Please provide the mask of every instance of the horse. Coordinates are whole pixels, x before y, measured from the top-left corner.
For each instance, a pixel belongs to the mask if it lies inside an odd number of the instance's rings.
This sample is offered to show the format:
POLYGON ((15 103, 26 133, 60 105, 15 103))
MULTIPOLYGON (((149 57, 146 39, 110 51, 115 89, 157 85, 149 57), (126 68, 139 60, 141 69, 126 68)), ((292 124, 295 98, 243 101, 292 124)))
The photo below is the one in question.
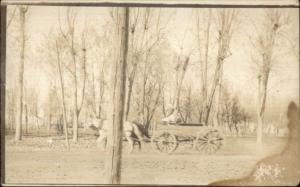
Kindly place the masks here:
MULTIPOLYGON (((142 125, 138 124, 137 122, 125 121, 123 124, 123 134, 129 143, 130 148, 129 149, 129 153, 133 152, 133 148, 136 141, 137 142, 139 146, 139 150, 141 150, 143 141, 143 136, 145 136, 142 125)), ((97 140, 97 144, 99 145, 104 142, 103 148, 106 149, 107 141, 107 137, 108 131, 110 127, 109 121, 105 119, 101 119, 95 118, 90 121, 89 126, 91 128, 94 130, 98 130, 99 134, 99 136, 97 140)))

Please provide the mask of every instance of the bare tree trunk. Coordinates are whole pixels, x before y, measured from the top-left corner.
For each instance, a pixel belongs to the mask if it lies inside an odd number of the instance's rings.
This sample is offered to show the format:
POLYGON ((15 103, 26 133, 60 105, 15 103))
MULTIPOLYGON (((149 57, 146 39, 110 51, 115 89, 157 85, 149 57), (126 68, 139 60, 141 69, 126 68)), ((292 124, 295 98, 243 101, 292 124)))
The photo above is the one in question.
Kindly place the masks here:
POLYGON ((79 124, 78 119, 78 113, 76 109, 78 107, 75 107, 74 114, 73 129, 73 140, 74 142, 78 142, 78 122, 79 124))
POLYGON ((21 33, 20 38, 21 43, 20 58, 20 64, 18 84, 19 84, 19 89, 18 108, 19 108, 17 116, 18 120, 16 126, 15 139, 16 141, 20 141, 22 138, 22 127, 23 107, 23 90, 24 84, 23 80, 24 74, 25 52, 25 44, 26 42, 25 29, 26 13, 28 9, 28 7, 21 6, 19 7, 20 25, 20 29, 21 33))
POLYGON ((52 116, 50 113, 48 116, 48 131, 52 130, 51 129, 51 126, 52 116))
MULTIPOLYGON (((83 68, 82 66, 84 77, 82 90, 81 97, 81 102, 78 107, 78 103, 77 97, 78 99, 78 93, 77 89, 78 83, 77 77, 76 62, 74 67, 75 69, 75 80, 74 78, 75 84, 75 116, 74 116, 75 121, 73 125, 73 140, 74 142, 78 142, 78 134, 79 120, 79 116, 83 105, 85 94, 85 87, 87 75, 86 70, 86 49, 85 40, 85 36, 82 36, 82 40, 83 62, 83 68)), ((74 58, 74 61, 75 63, 75 59, 74 58)), ((75 58, 75 56, 73 57, 75 58)))
MULTIPOLYGON (((85 94, 85 88, 87 75, 86 70, 86 46, 85 41, 86 37, 83 33, 82 38, 82 42, 83 60, 83 65, 82 69, 84 78, 83 82, 83 86, 81 91, 81 99, 79 104, 78 101, 78 76, 77 69, 76 65, 77 65, 75 53, 76 53, 75 50, 74 46, 73 39, 72 40, 72 45, 71 50, 73 55, 74 75, 74 87, 75 85, 74 94, 74 99, 75 105, 74 114, 73 133, 73 140, 74 142, 78 142, 78 134, 79 120, 79 116, 83 105, 85 94)), ((72 38, 74 37, 74 31, 72 34, 72 38)))
POLYGON ((258 78, 258 87, 257 104, 257 115, 258 119, 256 120, 258 120, 257 129, 257 143, 262 143, 262 131, 263 121, 262 117, 264 116, 260 116, 261 102, 262 101, 261 98, 261 75, 259 75, 258 78))
POLYGON ((223 63, 223 61, 218 60, 218 63, 215 71, 213 83, 212 88, 208 102, 206 109, 205 123, 207 126, 209 121, 209 117, 211 110, 213 101, 215 92, 220 78, 220 73, 221 63, 223 63))
MULTIPOLYGON (((8 117, 9 121, 9 124, 8 129, 11 130, 12 130, 12 126, 13 120, 12 121, 13 116, 12 113, 13 115, 12 109, 9 109, 9 114, 8 112, 9 118, 8 117)), ((6 102, 6 104, 7 104, 7 103, 6 102)))
POLYGON ((93 112, 94 114, 97 118, 101 118, 102 102, 104 94, 104 67, 100 68, 100 72, 99 89, 99 96, 100 94, 99 100, 97 100, 96 95, 95 77, 94 68, 95 70, 94 64, 93 62, 92 67, 92 98, 93 102, 91 103, 93 112))
MULTIPOLYGON (((59 49, 58 45, 58 41, 56 41, 57 64, 59 73, 60 86, 62 97, 62 101, 61 103, 63 111, 63 123, 65 135, 65 141, 68 151, 70 148, 68 136, 67 118, 66 113, 65 96, 65 91, 64 93, 65 87, 64 89, 63 73, 61 68, 60 57, 59 49)), ((51 123, 51 119, 50 117, 50 121, 51 123)))
POLYGON ((176 92, 175 102, 175 106, 174 108, 178 110, 179 110, 179 104, 181 89, 183 81, 187 68, 189 61, 189 57, 187 57, 184 62, 183 67, 182 65, 181 75, 179 79, 179 80, 176 92))
POLYGON ((141 110, 142 120, 142 124, 145 125, 147 120, 146 118, 145 120, 145 102, 146 94, 145 96, 146 92, 146 86, 148 79, 147 69, 148 61, 148 57, 149 53, 146 54, 146 55, 143 72, 143 76, 142 89, 142 103, 141 110))
POLYGON ((12 109, 11 123, 11 130, 14 131, 15 129, 15 120, 16 122, 15 115, 15 111, 16 110, 12 109))
POLYGON ((188 123, 190 121, 191 115, 191 85, 189 85, 188 89, 188 93, 186 107, 186 114, 184 120, 185 123, 188 123))
POLYGON ((204 71, 204 83, 203 96, 203 100, 204 106, 203 108, 204 110, 207 103, 207 73, 208 60, 209 46, 210 33, 211 21, 211 9, 209 9, 209 16, 207 25, 206 36, 205 53, 205 60, 204 64, 205 62, 204 71))
POLYGON ((130 105, 132 92, 133 86, 133 81, 134 83, 133 79, 129 79, 128 81, 128 85, 127 98, 126 102, 125 115, 125 117, 126 121, 128 118, 128 117, 130 110, 130 105))
POLYGON ((211 109, 214 98, 215 93, 217 86, 218 85, 222 75, 222 72, 221 72, 223 64, 226 58, 231 55, 230 48, 230 43, 233 32, 234 19, 236 18, 236 14, 235 10, 231 10, 227 9, 229 10, 224 10, 219 13, 219 30, 218 35, 219 33, 218 40, 218 51, 217 62, 214 74, 214 78, 213 83, 208 102, 206 108, 207 112, 206 110, 205 124, 208 125, 211 109))
POLYGON ((219 86, 218 93, 217 108, 216 117, 217 125, 220 126, 222 121, 220 117, 221 110, 220 107, 221 109, 222 93, 222 87, 223 71, 223 66, 222 64, 220 71, 220 75, 219 86))
MULTIPOLYGON (((78 141, 78 85, 77 74, 77 70, 76 54, 73 44, 73 40, 75 39, 72 39, 72 43, 71 52, 73 59, 74 75, 73 79, 74 87, 74 103, 73 116, 74 114, 73 123, 73 141, 76 142, 78 141)), ((72 38, 74 37, 74 33, 72 33, 72 38)))
POLYGON ((68 30, 67 32, 63 32, 60 22, 59 24, 61 33, 63 37, 68 44, 69 52, 71 56, 72 60, 73 71, 68 68, 67 68, 71 73, 73 77, 74 91, 73 95, 74 99, 73 117, 73 141, 76 142, 78 141, 78 135, 79 117, 83 103, 85 94, 86 72, 86 48, 85 44, 86 38, 86 33, 82 33, 82 40, 83 62, 83 67, 82 67, 84 75, 83 86, 82 88, 81 101, 77 101, 79 96, 78 94, 80 90, 78 86, 79 84, 78 79, 79 81, 79 73, 77 58, 78 54, 76 53, 78 52, 75 47, 75 26, 76 18, 77 14, 70 9, 67 9, 67 22, 68 30))
MULTIPOLYGON (((74 109, 73 128, 73 140, 74 142, 78 142, 78 133, 79 121, 79 117, 83 103, 84 99, 85 92, 86 74, 86 51, 85 46, 82 47, 84 47, 83 50, 84 55, 83 60, 83 65, 84 79, 81 98, 81 102, 79 105, 78 100, 78 75, 77 68, 76 53, 73 45, 73 38, 71 48, 73 60, 74 72, 73 83, 74 81, 74 105, 75 105, 74 109)), ((72 33, 72 38, 74 37, 74 33, 72 33)))
POLYGON ((149 105, 149 110, 147 116, 146 123, 144 124, 145 126, 145 132, 147 137, 149 138, 150 136, 149 131, 151 127, 150 124, 151 126, 151 122, 155 113, 155 111, 159 102, 160 94, 161 96, 162 87, 163 86, 159 85, 159 89, 157 94, 156 97, 154 105, 152 109, 151 110, 149 105))
POLYGON ((117 26, 116 38, 118 43, 117 46, 117 50, 118 54, 117 59, 113 62, 112 71, 112 93, 111 97, 112 111, 112 131, 110 131, 109 136, 111 143, 109 144, 110 155, 107 164, 108 184, 119 184, 121 180, 121 167, 122 145, 122 141, 124 114, 125 98, 126 72, 126 68, 128 48, 128 36, 129 14, 129 7, 126 8, 119 8, 116 10, 117 12, 118 25, 117 26))
POLYGON ((274 49, 276 46, 275 42, 277 38, 281 36, 280 33, 284 31, 278 31, 284 27, 285 25, 289 24, 289 20, 288 16, 284 16, 284 14, 279 10, 273 9, 267 11, 264 24, 264 30, 256 36, 256 43, 254 44, 254 48, 257 49, 262 60, 262 63, 258 66, 259 71, 258 84, 258 101, 257 116, 258 120, 257 133, 257 143, 260 144, 262 143, 262 136, 263 136, 262 132, 264 120, 264 116, 266 104, 267 94, 267 88, 268 84, 269 74, 272 68, 273 62, 273 57, 274 49))
MULTIPOLYGON (((0 66, 0 101, 1 105, 0 116, 0 120, 1 128, 0 126, 1 132, 0 130, 1 136, 1 144, 2 142, 1 149, 1 153, 2 158, 4 158, 5 150, 5 143, 4 145, 5 139, 5 127, 4 129, 5 120, 4 116, 7 114, 5 110, 6 107, 10 108, 10 106, 7 106, 6 99, 8 93, 6 90, 6 85, 5 87, 6 79, 6 62, 7 64, 6 57, 6 48, 7 50, 6 42, 7 26, 6 28, 7 22, 7 6, 1 6, 0 9, 0 19, 2 26, 1 24, 0 33, 0 54, 1 52, 0 59, 1 57, 0 66)), ((2 159, 1 166, 2 175, 1 180, 0 178, 2 184, 6 183, 4 175, 5 167, 6 169, 4 159, 2 159)))
POLYGON ((164 89, 165 91, 164 84, 161 89, 162 89, 162 112, 164 117, 166 117, 167 116, 166 112, 165 101, 165 93, 164 89))
MULTIPOLYGON (((204 56, 204 61, 205 62, 201 63, 202 70, 201 74, 202 84, 201 92, 202 104, 201 110, 199 113, 199 122, 203 122, 202 121, 205 116, 204 116, 207 104, 207 89, 208 91, 207 84, 207 73, 209 46, 210 33, 211 21, 211 9, 208 9, 209 12, 206 30, 205 35, 206 33, 205 39, 206 37, 204 56)), ((200 28, 200 24, 199 15, 198 15, 197 19, 198 45, 200 46, 198 46, 200 54, 200 60, 201 58, 201 47, 200 28)))
POLYGON ((25 133, 28 134, 28 107, 26 103, 25 106, 25 133))
MULTIPOLYGON (((132 18, 130 29, 131 33, 130 37, 131 61, 132 62, 128 65, 132 68, 129 72, 127 83, 128 84, 127 88, 126 98, 125 119, 127 119, 130 112, 131 100, 133 88, 135 81, 136 74, 138 65, 140 62, 142 56, 146 56, 144 63, 144 70, 146 70, 149 68, 147 64, 148 62, 148 57, 152 50, 158 43, 160 41, 159 32, 153 34, 157 34, 156 41, 150 44, 150 41, 154 38, 152 34, 149 38, 148 34, 150 29, 151 15, 151 8, 146 8, 142 19, 140 19, 141 14, 139 8, 137 8, 137 14, 132 13, 132 18), (140 28, 136 25, 140 23, 142 27, 141 26, 142 31, 139 32, 135 30, 140 28), (140 33, 137 35, 134 33, 140 33)), ((145 119, 144 111, 145 107, 145 98, 144 92, 146 89, 145 83, 141 86, 143 87, 141 95, 142 95, 142 105, 139 110, 140 114, 139 117, 143 119, 143 124, 147 123, 145 119)), ((156 27, 159 31, 160 16, 158 16, 156 23, 157 23, 156 27)), ((147 82, 148 76, 149 75, 145 76, 145 71, 144 72, 144 82, 147 82)))
POLYGON ((95 115, 98 117, 97 114, 97 110, 96 97, 96 93, 95 80, 94 65, 94 63, 92 63, 92 92, 93 102, 91 103, 92 107, 92 109, 95 115))
POLYGON ((39 126, 40 128, 39 124, 38 111, 38 102, 36 98, 35 103, 35 107, 34 105, 35 109, 35 113, 36 119, 35 117, 36 121, 36 124, 38 128, 38 134, 39 132, 39 126))
POLYGON ((104 73, 105 75, 104 68, 104 64, 102 67, 100 78, 101 76, 100 81, 100 87, 99 85, 100 92, 100 96, 98 110, 98 118, 102 117, 101 116, 102 110, 102 103, 104 95, 105 90, 105 86, 104 73))
POLYGON ((266 104, 267 92, 267 88, 269 75, 269 71, 265 72, 264 72, 262 76, 259 76, 258 81, 258 116, 257 135, 257 143, 260 144, 262 143, 263 130, 264 122, 265 108, 266 104))
MULTIPOLYGON (((125 119, 127 120, 130 110, 130 106, 132 93, 133 87, 134 82, 137 68, 138 63, 138 59, 135 56, 133 51, 132 54, 133 52, 132 59, 133 62, 132 63, 133 68, 132 66, 132 71, 130 73, 128 77, 128 82, 127 97, 126 102, 125 115, 125 119)), ((132 35, 132 40, 131 44, 132 43, 131 47, 133 48, 133 37, 132 35)), ((146 32, 142 33, 145 34, 145 33, 146 32)))

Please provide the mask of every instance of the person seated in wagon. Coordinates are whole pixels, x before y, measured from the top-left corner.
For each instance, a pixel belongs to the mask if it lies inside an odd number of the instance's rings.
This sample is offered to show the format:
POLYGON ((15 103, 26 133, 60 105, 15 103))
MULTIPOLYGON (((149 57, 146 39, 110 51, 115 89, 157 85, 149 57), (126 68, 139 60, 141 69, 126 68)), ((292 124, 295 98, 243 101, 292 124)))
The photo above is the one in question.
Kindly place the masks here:
POLYGON ((169 124, 177 124, 181 122, 182 122, 179 111, 177 108, 172 108, 171 114, 166 117, 162 119, 163 122, 169 124))

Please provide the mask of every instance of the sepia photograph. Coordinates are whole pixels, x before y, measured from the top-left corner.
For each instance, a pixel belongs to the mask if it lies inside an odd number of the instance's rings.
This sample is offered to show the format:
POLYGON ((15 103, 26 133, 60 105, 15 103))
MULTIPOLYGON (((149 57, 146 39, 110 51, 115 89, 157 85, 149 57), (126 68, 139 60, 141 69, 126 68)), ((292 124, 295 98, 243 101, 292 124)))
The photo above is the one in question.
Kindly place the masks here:
POLYGON ((182 1, 151 1, 142 2, 94 1, 87 3, 83 1, 23 1, 6 0, 1 5, 1 185, 6 186, 31 185, 96 185, 115 184, 138 185, 193 185, 250 186, 296 186, 300 183, 299 101, 299 1, 262 1, 255 4, 247 5, 250 1, 241 0, 234 3, 229 0, 208 2, 199 0, 186 3, 182 1))

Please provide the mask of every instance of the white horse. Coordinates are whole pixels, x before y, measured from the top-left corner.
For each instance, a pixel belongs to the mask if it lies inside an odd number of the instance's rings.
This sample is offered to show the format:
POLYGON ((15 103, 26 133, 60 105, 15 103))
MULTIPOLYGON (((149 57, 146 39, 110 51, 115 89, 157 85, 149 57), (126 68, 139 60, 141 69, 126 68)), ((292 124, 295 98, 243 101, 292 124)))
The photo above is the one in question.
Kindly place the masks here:
MULTIPOLYGON (((137 141, 139 145, 139 149, 141 149, 143 141, 142 135, 142 131, 139 129, 138 124, 129 121, 125 121, 123 124, 123 134, 127 140, 129 144, 130 147, 129 152, 132 153, 135 141, 136 140, 137 141)), ((95 129, 93 130, 98 130, 99 134, 99 136, 97 140, 97 145, 99 145, 103 144, 104 149, 106 149, 107 142, 107 138, 108 130, 110 129, 111 125, 110 125, 108 120, 95 118, 91 120, 91 121, 89 124, 90 128, 95 129)))

